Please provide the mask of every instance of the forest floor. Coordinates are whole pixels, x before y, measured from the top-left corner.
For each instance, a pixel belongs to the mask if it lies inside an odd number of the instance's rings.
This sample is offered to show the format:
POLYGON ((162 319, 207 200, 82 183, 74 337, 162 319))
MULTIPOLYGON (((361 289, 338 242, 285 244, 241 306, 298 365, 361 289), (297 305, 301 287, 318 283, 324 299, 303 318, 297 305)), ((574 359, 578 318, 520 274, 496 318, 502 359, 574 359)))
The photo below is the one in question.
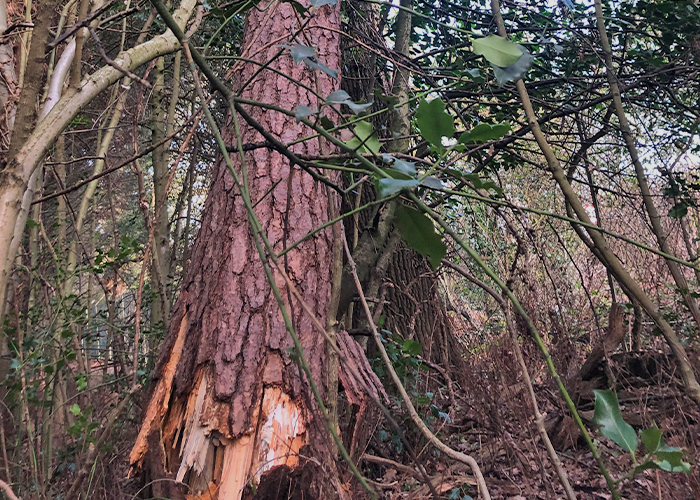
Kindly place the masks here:
MULTIPOLYGON (((441 375, 436 372, 423 372, 412 388, 414 394, 431 395, 431 404, 420 407, 424 418, 440 438, 455 449, 472 455, 481 465, 492 499, 517 500, 533 499, 554 500, 566 498, 537 431, 529 399, 507 348, 502 346, 469 360, 470 373, 454 383, 454 401, 450 398, 441 375)), ((700 471, 697 466, 700 458, 700 410, 684 396, 676 379, 664 375, 665 383, 648 384, 622 376, 616 380, 622 415, 638 431, 655 424, 663 430, 666 443, 685 450, 685 460, 692 465, 692 474, 672 473, 648 470, 618 484, 623 499, 656 500, 692 500, 700 498, 700 471)), ((599 500, 612 498, 598 467, 549 378, 540 369, 540 377, 535 376, 535 391, 550 437, 579 500, 599 500)), ((361 469, 384 500, 426 500, 434 496, 416 471, 414 463, 396 434, 381 418, 377 418, 361 469)), ((454 500, 478 499, 476 483, 470 470, 435 451, 417 431, 395 400, 389 406, 419 461, 424 467, 441 499, 454 500)), ((131 413, 114 427, 112 449, 102 454, 96 468, 100 483, 94 485, 92 499, 132 499, 138 496, 143 484, 143 478, 127 479, 128 455, 140 422, 138 397, 131 413)), ((578 407, 614 479, 620 478, 633 468, 631 456, 597 433, 592 422, 593 404, 583 396, 578 407)), ((352 500, 363 498, 358 487, 352 500)))
MULTIPOLYGON (((445 391, 436 391, 445 401, 440 410, 450 415, 450 423, 433 424, 440 437, 454 448, 472 455, 481 465, 492 499, 522 500, 527 499, 557 500, 567 498, 537 432, 529 399, 507 348, 499 347, 486 355, 475 357, 469 381, 464 379, 457 392, 457 405, 451 403, 445 391)), ((697 467, 700 447, 700 409, 684 396, 677 379, 667 369, 655 371, 653 381, 648 380, 650 373, 633 374, 618 367, 613 369, 622 415, 637 431, 656 425, 662 430, 666 443, 685 450, 684 460, 692 464, 691 474, 647 470, 617 484, 622 498, 645 500, 694 500, 700 498, 700 472, 697 467)), ((562 399, 548 377, 542 376, 535 389, 546 427, 578 499, 583 500, 612 499, 600 470, 574 422, 564 409, 562 399)), ((440 456, 413 433, 411 439, 424 444, 415 451, 443 499, 466 500, 479 498, 473 477, 467 467, 440 456)), ((409 474, 388 466, 373 466, 364 472, 381 487, 383 498, 394 500, 432 498, 428 488, 409 474)), ((634 468, 631 455, 597 432, 594 423, 592 393, 583 394, 579 402, 580 412, 613 478, 621 478, 634 468)), ((409 465, 411 460, 400 459, 390 438, 383 442, 375 437, 369 446, 368 453, 381 455, 409 465)), ((643 354, 645 359, 668 359, 657 352, 643 354)), ((636 455, 643 456, 642 444, 636 455)))

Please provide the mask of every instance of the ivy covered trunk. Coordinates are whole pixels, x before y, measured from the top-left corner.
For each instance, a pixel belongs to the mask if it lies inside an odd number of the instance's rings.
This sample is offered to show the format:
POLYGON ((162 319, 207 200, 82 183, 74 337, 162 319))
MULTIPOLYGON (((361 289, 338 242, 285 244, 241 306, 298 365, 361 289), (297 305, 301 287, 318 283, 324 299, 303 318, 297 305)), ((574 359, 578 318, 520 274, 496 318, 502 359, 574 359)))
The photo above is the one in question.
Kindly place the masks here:
MULTIPOLYGON (((221 159, 214 168, 213 181, 183 289, 174 309, 157 366, 143 425, 131 456, 132 471, 142 468, 152 483, 153 496, 170 497, 197 494, 202 498, 239 499, 243 488, 254 479, 264 486, 266 473, 276 466, 287 466, 290 478, 301 465, 298 451, 316 457, 323 455, 328 442, 323 420, 314 404, 307 380, 301 377, 299 367, 290 357, 292 342, 264 271, 249 228, 247 211, 229 170, 221 159)), ((339 34, 323 28, 340 28, 339 7, 328 5, 315 9, 311 22, 299 33, 303 21, 290 3, 266 2, 248 12, 241 55, 260 63, 238 63, 231 70, 237 88, 249 81, 240 96, 292 110, 298 105, 319 108, 316 97, 293 81, 261 67, 278 54, 280 44, 315 46, 318 61, 330 68, 339 68, 339 34)), ((246 153, 247 180, 255 213, 277 253, 328 220, 332 201, 325 187, 271 149, 261 148, 246 153)), ((308 239, 280 259, 285 271, 317 318, 325 324, 331 295, 331 272, 333 260, 333 234, 329 228, 308 239)), ((314 379, 323 397, 327 390, 326 372, 327 354, 326 341, 286 285, 282 276, 275 272, 275 279, 299 336, 314 379)), ((268 66, 326 95, 338 88, 338 80, 295 61, 285 53, 268 66)), ((249 105, 245 111, 284 144, 313 132, 287 115, 249 105)), ((317 155, 322 151, 318 139, 295 145, 291 150, 298 155, 317 155)), ((242 143, 259 143, 265 139, 252 128, 241 122, 242 143)), ((233 121, 230 115, 223 132, 228 145, 236 145, 233 121)), ((334 494, 316 489, 317 498, 332 498, 334 494)), ((237 169, 242 169, 236 153, 231 155, 237 169)), ((276 481, 271 471, 268 481, 276 481)), ((333 483, 325 479, 326 489, 333 483)), ((315 489, 325 482, 316 481, 315 489)))

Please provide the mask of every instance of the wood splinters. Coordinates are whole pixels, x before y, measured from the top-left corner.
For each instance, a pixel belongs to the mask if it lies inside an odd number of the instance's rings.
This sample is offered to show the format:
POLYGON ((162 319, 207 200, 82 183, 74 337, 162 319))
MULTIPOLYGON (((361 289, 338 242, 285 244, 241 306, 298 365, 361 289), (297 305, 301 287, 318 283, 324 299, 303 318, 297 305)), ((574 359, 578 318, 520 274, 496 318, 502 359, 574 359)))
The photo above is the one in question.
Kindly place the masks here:
POLYGON ((267 387, 264 391, 263 400, 256 427, 259 431, 254 435, 243 435, 225 447, 218 496, 218 500, 240 500, 243 490, 252 478, 258 483, 262 474, 276 466, 283 465, 294 467, 299 464, 299 451, 307 442, 306 429, 301 408, 286 394, 279 387, 267 387))
POLYGON ((188 323, 188 314, 185 312, 180 323, 178 333, 169 358, 163 369, 162 374, 153 393, 141 428, 135 444, 131 451, 129 460, 131 465, 129 476, 133 476, 141 466, 144 457, 148 450, 148 438, 152 431, 161 426, 169 406, 175 372, 182 354, 188 323))

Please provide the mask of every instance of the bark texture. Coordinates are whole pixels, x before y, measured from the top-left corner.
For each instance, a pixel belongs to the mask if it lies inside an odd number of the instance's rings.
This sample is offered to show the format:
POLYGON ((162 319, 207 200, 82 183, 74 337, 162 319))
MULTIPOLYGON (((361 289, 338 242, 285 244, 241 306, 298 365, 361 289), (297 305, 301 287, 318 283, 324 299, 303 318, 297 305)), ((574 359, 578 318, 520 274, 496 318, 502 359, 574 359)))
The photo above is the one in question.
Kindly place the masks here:
MULTIPOLYGON (((249 230, 248 215, 230 172, 221 160, 216 164, 200 233, 195 244, 182 293, 176 305, 156 372, 153 392, 141 432, 131 456, 132 466, 146 468, 151 480, 168 477, 187 483, 191 491, 202 492, 215 498, 237 499, 248 482, 276 465, 296 466, 298 451, 303 445, 318 451, 322 445, 321 417, 314 417, 309 391, 288 351, 292 344, 265 274, 249 230)), ((326 189, 274 151, 259 148, 246 154, 247 181, 257 217, 276 252, 328 220, 330 202, 326 189)), ((319 61, 332 69, 339 68, 339 35, 322 27, 340 27, 338 6, 325 6, 315 10, 314 17, 297 39, 291 39, 301 23, 291 4, 262 2, 261 9, 250 9, 246 23, 242 55, 265 64, 279 52, 279 43, 313 45, 319 61)), ((328 228, 284 256, 283 266, 308 305, 324 325, 331 292, 332 232, 328 228)), ((240 92, 243 97, 291 109, 300 104, 318 109, 316 97, 286 78, 264 70, 240 92)), ((289 292, 281 275, 275 280, 284 298, 315 380, 324 394, 325 340, 289 292)), ((249 106, 248 113, 285 144, 312 132, 286 115, 249 106)), ((294 62, 286 53, 269 65, 325 95, 338 88, 338 81, 294 62)), ((261 66, 244 64, 231 70, 238 86, 249 80, 261 66)), ((318 139, 293 146, 294 153, 312 155, 321 153, 318 139)), ((243 143, 263 141, 263 137, 243 123, 241 129, 243 143)), ((228 144, 236 144, 230 116, 223 133, 228 144)), ((182 495, 185 491, 157 491, 155 485, 172 483, 154 483, 154 494, 182 495)))

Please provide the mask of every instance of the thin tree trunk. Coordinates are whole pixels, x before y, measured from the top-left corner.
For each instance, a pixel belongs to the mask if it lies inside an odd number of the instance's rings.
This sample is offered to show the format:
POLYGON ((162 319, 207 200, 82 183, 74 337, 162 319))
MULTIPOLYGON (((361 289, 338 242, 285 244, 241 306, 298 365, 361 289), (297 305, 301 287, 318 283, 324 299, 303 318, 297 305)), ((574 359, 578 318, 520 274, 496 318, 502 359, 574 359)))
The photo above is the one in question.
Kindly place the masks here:
MULTIPOLYGON (((604 21, 601 0, 596 0, 595 5, 597 26, 603 49, 607 76, 621 132, 632 161, 639 187, 651 225, 652 231, 657 240, 660 250, 669 255, 673 255, 673 251, 668 243, 668 236, 661 223, 661 217, 654 203, 644 168, 641 163, 633 134, 623 106, 620 90, 615 72, 613 67, 612 50, 607 34, 604 21)), ((670 259, 666 259, 667 266, 682 297, 698 328, 700 328, 700 309, 696 300, 691 295, 687 281, 678 264, 670 259)))
MULTIPOLYGON (((167 200, 167 182, 169 175, 165 143, 152 150, 154 213, 159 216, 154 220, 152 280, 157 293, 151 305, 151 326, 161 323, 167 328, 167 323, 169 316, 169 301, 167 293, 167 282, 169 271, 169 238, 167 200)), ((151 101, 151 114, 152 130, 151 141, 154 145, 163 142, 166 135, 166 113, 164 100, 165 92, 164 58, 160 57, 156 62, 153 78, 154 83, 151 101)))

